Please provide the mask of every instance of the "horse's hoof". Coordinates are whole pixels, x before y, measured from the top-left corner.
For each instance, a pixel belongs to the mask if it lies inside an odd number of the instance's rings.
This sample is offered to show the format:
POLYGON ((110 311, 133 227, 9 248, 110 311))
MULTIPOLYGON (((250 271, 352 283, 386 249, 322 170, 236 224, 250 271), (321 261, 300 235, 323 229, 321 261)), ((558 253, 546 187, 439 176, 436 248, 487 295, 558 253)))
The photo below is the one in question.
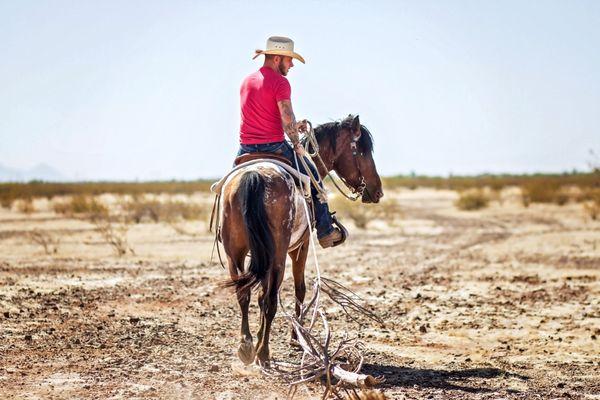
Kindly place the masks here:
POLYGON ((262 360, 258 357, 256 357, 255 362, 259 367, 265 369, 269 369, 270 367, 270 359, 268 358, 262 360))
POLYGON ((238 356, 242 362, 246 365, 250 364, 254 361, 255 357, 255 350, 253 345, 251 341, 247 341, 240 343, 238 350, 238 356))
POLYGON ((268 350, 264 351, 264 348, 263 350, 259 350, 256 352, 256 356, 255 363, 261 367, 262 368, 266 368, 266 369, 270 368, 270 357, 269 352, 268 350))

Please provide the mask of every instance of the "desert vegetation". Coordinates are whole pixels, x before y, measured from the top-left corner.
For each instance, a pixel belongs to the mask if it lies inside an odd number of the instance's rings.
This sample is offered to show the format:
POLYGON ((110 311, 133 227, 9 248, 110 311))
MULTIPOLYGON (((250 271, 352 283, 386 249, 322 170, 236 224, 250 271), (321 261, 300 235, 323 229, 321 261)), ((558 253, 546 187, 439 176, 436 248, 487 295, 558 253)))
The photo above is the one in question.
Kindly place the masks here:
MULTIPOLYGON (((361 296, 384 322, 384 326, 349 319, 332 303, 325 307, 332 330, 347 331, 365 345, 363 373, 386 377, 375 392, 353 392, 350 398, 453 398, 460 399, 573 397, 597 392, 598 382, 594 372, 598 338, 599 260, 600 184, 596 170, 589 174, 507 177, 385 178, 384 196, 379 204, 351 202, 332 191, 329 204, 350 231, 349 243, 333 250, 316 252, 324 275, 339 281, 361 296)), ((227 276, 213 250, 214 236, 206 230, 213 199, 208 182, 151 183, 149 192, 145 183, 57 184, 0 184, 0 319, 4 370, 0 370, 0 395, 10 398, 32 393, 41 398, 122 397, 202 397, 207 393, 223 393, 223 398, 284 398, 288 390, 285 381, 262 377, 235 363, 240 314, 234 294, 218 286, 227 276)), ((272 342, 274 358, 294 366, 299 355, 288 346, 290 330, 284 318, 275 319, 272 342)), ((296 399, 321 398, 323 387, 316 383, 297 388, 296 399)), ((284 282, 281 296, 287 310, 293 309, 293 286, 284 282)), ((253 299, 250 316, 256 317, 256 305, 253 299)), ((307 278, 313 273, 309 261, 307 278)))
MULTIPOLYGON (((558 185, 569 200, 522 203, 522 186, 505 186, 498 190, 484 184, 455 190, 433 187, 384 187, 385 195, 380 204, 353 203, 332 192, 329 201, 351 233, 347 243, 332 250, 316 250, 323 277, 336 280, 356 293, 384 323, 349 319, 338 306, 323 300, 332 333, 346 332, 364 345, 363 374, 385 377, 374 392, 353 392, 350 398, 453 398, 458 399, 583 397, 597 392, 598 317, 600 244, 597 199, 598 187, 558 185), (459 203, 468 197, 467 210, 459 203)), ((219 285, 229 276, 219 263, 207 225, 213 198, 208 191, 139 193, 78 193, 30 198, 31 212, 23 213, 17 197, 10 208, 0 208, 0 351, 3 356, 0 395, 7 398, 29 395, 41 398, 159 398, 180 397, 207 398, 285 398, 289 390, 285 379, 261 376, 238 363, 235 351, 239 338, 239 308, 234 294, 219 285)), ((271 341, 273 357, 284 365, 298 365, 300 355, 289 346, 290 327, 282 311, 274 322, 271 341)), ((297 386, 295 400, 321 398, 324 386, 317 382, 297 386)), ((281 292, 282 309, 293 310, 293 286, 288 268, 281 292)), ((252 330, 257 332, 257 307, 255 294, 250 309, 252 330)), ((314 276, 312 257, 307 266, 308 283, 314 276)))
MULTIPOLYGON (((509 187, 517 187, 521 189, 524 206, 533 203, 555 203, 561 205, 567 202, 576 202, 597 201, 597 192, 600 188, 600 170, 594 167, 591 172, 585 173, 543 174, 527 175, 490 175, 468 176, 433 177, 413 175, 388 177, 383 179, 384 189, 401 189, 430 188, 464 192, 471 189, 488 189, 496 192, 509 187)), ((16 183, 0 183, 0 205, 5 208, 10 208, 17 199, 23 202, 29 202, 34 198, 44 197, 50 199, 58 197, 72 196, 71 205, 62 211, 58 205, 57 212, 77 212, 78 209, 95 206, 91 199, 95 196, 106 193, 118 195, 127 195, 134 199, 141 198, 149 194, 183 194, 208 193, 212 180, 197 181, 147 182, 121 182, 57 183, 42 182, 16 183)), ((158 210, 162 205, 141 200, 134 200, 132 208, 138 207, 137 212, 144 208, 151 214, 150 218, 157 219, 162 211, 158 210)), ((188 211, 194 214, 200 210, 186 210, 181 204, 171 204, 170 209, 180 208, 175 213, 186 219, 190 218, 188 211)), ((26 205, 19 206, 29 212, 26 205)))
POLYGON ((162 193, 169 194, 190 194, 198 192, 207 192, 212 184, 212 180, 202 180, 198 181, 173 181, 151 182, 88 182, 60 183, 37 181, 25 183, 0 183, 0 205, 5 208, 10 208, 15 200, 19 199, 36 198, 44 197, 50 199, 55 197, 80 195, 88 197, 108 193, 119 195, 133 195, 158 194, 162 193))
POLYGON ((335 211, 341 218, 341 220, 348 219, 352 220, 355 226, 361 229, 367 228, 368 224, 375 221, 381 221, 387 224, 394 225, 396 221, 402 217, 402 211, 400 206, 396 199, 384 197, 379 204, 364 204, 359 200, 352 202, 334 192, 329 199, 329 203, 330 209, 335 211))

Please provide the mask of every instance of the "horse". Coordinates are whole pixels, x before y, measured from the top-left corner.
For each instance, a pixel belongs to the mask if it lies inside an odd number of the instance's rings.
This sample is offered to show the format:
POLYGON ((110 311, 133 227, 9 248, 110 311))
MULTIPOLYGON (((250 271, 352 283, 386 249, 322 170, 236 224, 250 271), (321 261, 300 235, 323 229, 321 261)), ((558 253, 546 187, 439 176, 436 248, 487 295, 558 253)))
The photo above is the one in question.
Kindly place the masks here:
MULTIPOLYGON (((304 272, 309 246, 310 225, 305 212, 302 195, 295 185, 292 177, 271 162, 258 162, 233 172, 224 183, 221 193, 222 203, 220 235, 227 261, 231 280, 227 284, 235 288, 242 318, 238 356, 245 365, 255 362, 261 366, 269 366, 269 338, 272 322, 277 310, 278 292, 284 276, 286 254, 291 258, 296 302, 295 312, 298 316, 306 291, 304 272), (260 324, 255 348, 248 322, 248 311, 252 288, 260 284, 261 289, 259 294, 260 324), (245 260, 249 251, 251 256, 248 268, 245 268, 245 260)), ((314 130, 319 154, 312 157, 322 178, 332 170, 360 197, 363 203, 378 203, 383 194, 381 183, 373 158, 373 139, 367 128, 361 124, 358 116, 349 116, 343 120, 319 125, 314 130)))

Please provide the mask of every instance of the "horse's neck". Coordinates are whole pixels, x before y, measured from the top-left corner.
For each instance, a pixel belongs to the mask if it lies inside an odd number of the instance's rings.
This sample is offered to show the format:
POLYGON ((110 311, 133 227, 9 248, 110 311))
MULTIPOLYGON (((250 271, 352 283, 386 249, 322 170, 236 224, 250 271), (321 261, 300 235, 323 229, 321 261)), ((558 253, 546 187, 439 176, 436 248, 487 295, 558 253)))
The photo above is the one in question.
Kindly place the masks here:
POLYGON ((319 172, 320 176, 323 177, 330 171, 332 170, 335 162, 335 154, 332 148, 331 142, 328 136, 326 135, 318 142, 319 150, 319 155, 322 161, 318 160, 314 160, 319 172))

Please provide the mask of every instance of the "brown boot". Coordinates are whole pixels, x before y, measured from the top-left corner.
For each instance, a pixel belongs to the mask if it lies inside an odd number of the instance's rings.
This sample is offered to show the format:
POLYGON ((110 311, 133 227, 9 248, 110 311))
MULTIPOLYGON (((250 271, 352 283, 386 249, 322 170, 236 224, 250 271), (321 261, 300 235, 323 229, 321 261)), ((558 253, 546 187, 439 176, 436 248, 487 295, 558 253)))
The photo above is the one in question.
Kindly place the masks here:
POLYGON ((345 238, 343 234, 338 228, 334 228, 332 232, 325 236, 319 239, 319 244, 320 244, 322 248, 327 248, 336 246, 342 243, 345 239, 345 238))

